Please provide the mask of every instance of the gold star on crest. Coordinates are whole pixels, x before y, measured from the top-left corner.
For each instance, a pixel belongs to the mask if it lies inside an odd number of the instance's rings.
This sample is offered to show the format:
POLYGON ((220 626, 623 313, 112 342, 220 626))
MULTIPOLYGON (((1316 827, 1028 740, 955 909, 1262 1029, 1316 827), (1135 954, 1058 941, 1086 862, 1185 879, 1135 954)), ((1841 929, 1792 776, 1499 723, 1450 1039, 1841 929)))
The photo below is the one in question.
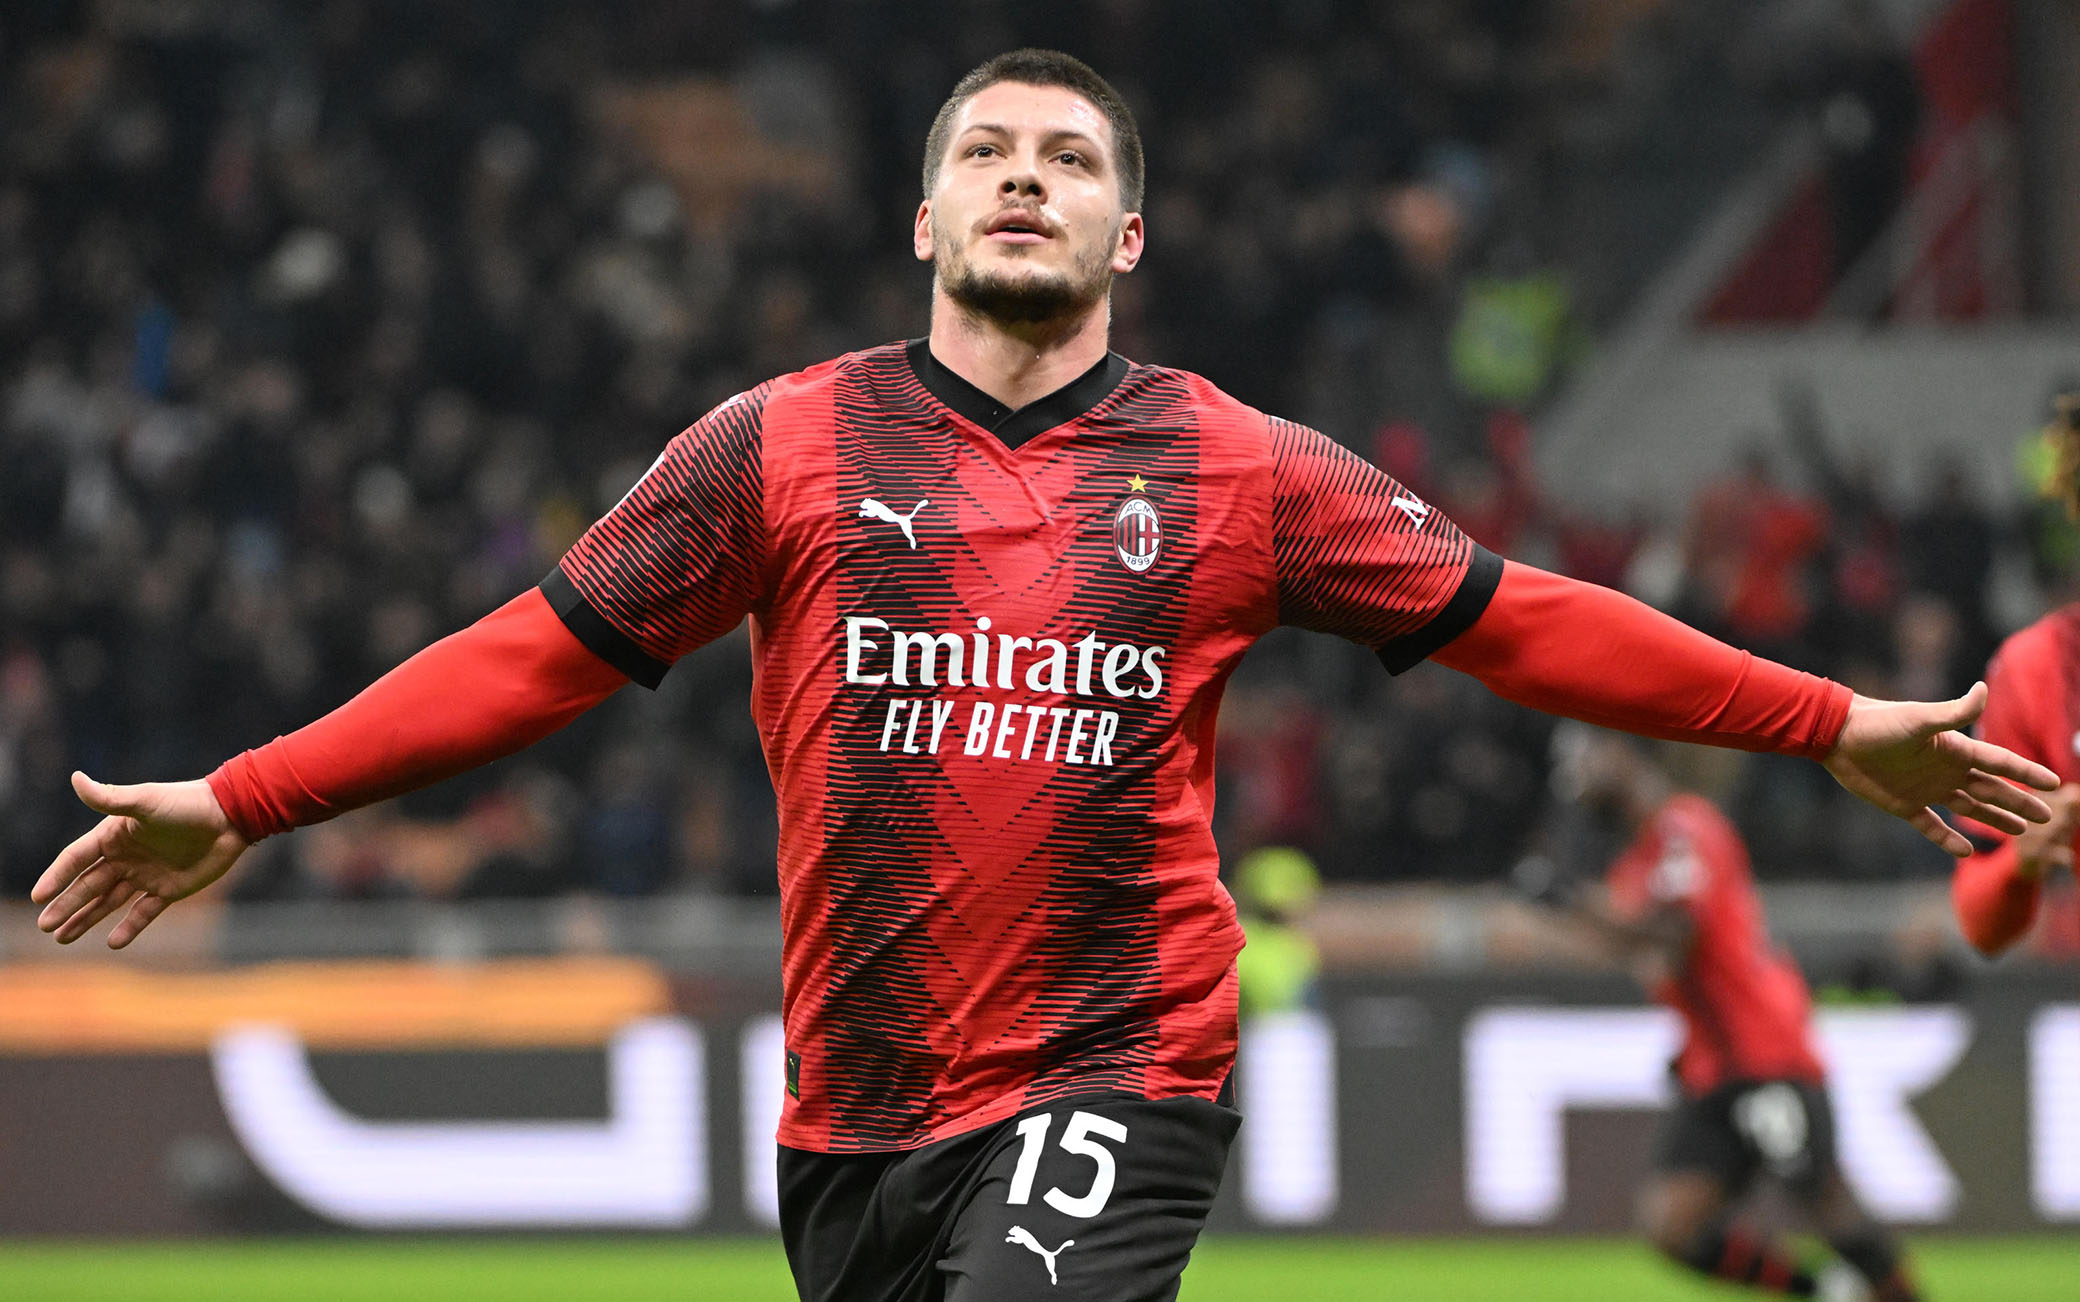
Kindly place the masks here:
POLYGON ((1147 481, 1137 473, 1130 480, 1130 490, 1137 493, 1145 492, 1148 486, 1147 481))

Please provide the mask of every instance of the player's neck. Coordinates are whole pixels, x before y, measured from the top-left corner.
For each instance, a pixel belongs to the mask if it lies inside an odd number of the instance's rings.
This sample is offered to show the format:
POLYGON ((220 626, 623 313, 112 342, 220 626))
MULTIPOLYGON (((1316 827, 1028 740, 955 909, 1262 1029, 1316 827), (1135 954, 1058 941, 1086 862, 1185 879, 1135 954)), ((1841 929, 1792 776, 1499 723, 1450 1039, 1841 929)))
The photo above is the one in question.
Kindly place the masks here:
POLYGON ((1092 368, 1106 355, 1109 339, 1109 300, 1102 300, 1073 321, 1011 326, 976 316, 935 291, 929 345, 933 357, 957 375, 1014 411, 1064 387, 1092 368))

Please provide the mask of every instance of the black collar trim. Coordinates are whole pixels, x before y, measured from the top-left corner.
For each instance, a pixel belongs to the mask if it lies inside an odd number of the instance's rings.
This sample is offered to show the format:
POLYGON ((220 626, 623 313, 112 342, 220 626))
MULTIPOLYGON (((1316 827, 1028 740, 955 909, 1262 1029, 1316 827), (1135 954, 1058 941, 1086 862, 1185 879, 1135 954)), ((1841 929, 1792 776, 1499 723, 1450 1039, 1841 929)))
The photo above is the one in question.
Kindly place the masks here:
POLYGON ((1129 362, 1111 351, 1084 373, 1058 390, 1013 411, 941 363, 930 351, 928 337, 907 342, 906 353, 914 374, 935 399, 960 416, 989 432, 1008 448, 1017 449, 1036 436, 1083 416, 1112 394, 1128 373, 1129 362))

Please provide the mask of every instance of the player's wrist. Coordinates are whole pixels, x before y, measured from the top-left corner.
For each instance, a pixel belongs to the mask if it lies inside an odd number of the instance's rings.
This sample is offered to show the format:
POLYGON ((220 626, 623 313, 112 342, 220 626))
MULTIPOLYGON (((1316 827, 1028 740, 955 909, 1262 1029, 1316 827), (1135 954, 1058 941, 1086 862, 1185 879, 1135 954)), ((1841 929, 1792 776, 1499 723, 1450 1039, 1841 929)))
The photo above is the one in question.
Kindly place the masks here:
POLYGON ((208 807, 226 830, 238 836, 245 844, 250 845, 293 826, 293 819, 265 797, 266 793, 254 771, 255 751, 246 751, 230 759, 198 782, 206 794, 208 807))
POLYGON ((178 783, 188 793, 183 804, 194 809, 209 829, 216 833, 220 842, 227 838, 235 839, 242 850, 254 843, 228 814, 213 785, 206 777, 178 783))

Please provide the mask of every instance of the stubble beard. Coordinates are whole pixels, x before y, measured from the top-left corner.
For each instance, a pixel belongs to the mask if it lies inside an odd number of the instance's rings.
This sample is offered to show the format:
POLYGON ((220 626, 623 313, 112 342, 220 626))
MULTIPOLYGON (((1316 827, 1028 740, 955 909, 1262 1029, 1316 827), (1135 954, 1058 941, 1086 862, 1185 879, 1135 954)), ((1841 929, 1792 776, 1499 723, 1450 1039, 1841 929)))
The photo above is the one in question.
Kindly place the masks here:
POLYGON ((1084 314, 1109 295, 1112 273, 1110 265, 1111 241, 1093 247, 1066 272, 1019 272, 1014 268, 984 269, 969 258, 946 230, 935 223, 935 243, 948 252, 936 260, 938 285, 952 302, 967 313, 998 324, 1028 328, 1068 322, 1084 314))

